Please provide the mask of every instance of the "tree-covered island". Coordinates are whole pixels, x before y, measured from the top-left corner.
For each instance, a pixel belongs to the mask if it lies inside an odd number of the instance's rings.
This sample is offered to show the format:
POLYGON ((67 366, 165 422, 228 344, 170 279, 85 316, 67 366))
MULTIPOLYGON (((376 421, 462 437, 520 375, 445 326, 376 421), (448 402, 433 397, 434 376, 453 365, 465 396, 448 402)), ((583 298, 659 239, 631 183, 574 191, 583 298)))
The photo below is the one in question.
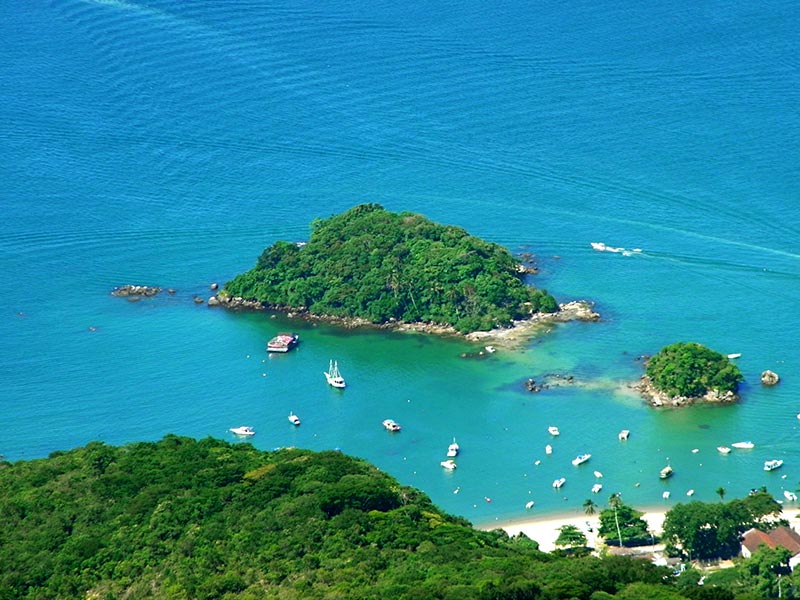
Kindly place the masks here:
POLYGON ((435 223, 421 215, 409 212, 393 213, 376 204, 362 204, 343 213, 312 222, 310 239, 304 245, 280 240, 263 251, 254 268, 237 276, 226 284, 216 300, 222 304, 241 305, 234 298, 266 308, 342 320, 378 324, 397 323, 442 325, 462 333, 508 327, 516 320, 530 319, 532 315, 557 313, 560 308, 553 295, 524 283, 525 271, 505 248, 470 235, 463 228, 435 223))
POLYGON ((675 406, 690 404, 696 401, 717 402, 733 402, 739 399, 737 394, 739 382, 743 381, 742 371, 725 356, 696 342, 679 342, 664 347, 655 355, 647 360, 645 373, 638 386, 640 392, 654 406, 670 405, 675 406))

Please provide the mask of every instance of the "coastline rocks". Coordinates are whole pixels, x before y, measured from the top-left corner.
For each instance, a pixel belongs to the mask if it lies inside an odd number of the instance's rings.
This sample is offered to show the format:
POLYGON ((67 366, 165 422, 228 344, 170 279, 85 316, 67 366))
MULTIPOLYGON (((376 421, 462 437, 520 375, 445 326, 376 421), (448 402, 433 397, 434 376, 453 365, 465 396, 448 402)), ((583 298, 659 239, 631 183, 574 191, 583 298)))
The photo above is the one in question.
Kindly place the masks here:
POLYGON ((543 378, 543 382, 538 382, 533 378, 527 379, 524 383, 525 388, 530 392, 537 393, 543 390, 559 387, 578 385, 578 383, 573 375, 566 375, 555 373, 549 373, 542 376, 543 378))
POLYGON ((141 296, 150 297, 155 295, 161 291, 161 288, 153 286, 131 285, 125 285, 116 287, 112 290, 111 295, 119 297, 141 296))
POLYGON ((222 294, 218 294, 209 298, 208 303, 209 306, 222 306, 226 308, 233 309, 264 310, 266 308, 261 302, 245 299, 241 297, 233 297, 222 294))
POLYGON ((720 403, 724 404, 737 402, 740 399, 738 395, 732 392, 722 392, 718 390, 709 390, 704 395, 695 397, 677 396, 670 396, 654 387, 651 380, 647 375, 643 375, 638 383, 632 386, 652 407, 675 407, 688 406, 698 402, 715 403, 720 403))
POLYGON ((781 380, 778 374, 770 370, 766 370, 761 373, 760 379, 762 384, 766 386, 774 386, 781 380))

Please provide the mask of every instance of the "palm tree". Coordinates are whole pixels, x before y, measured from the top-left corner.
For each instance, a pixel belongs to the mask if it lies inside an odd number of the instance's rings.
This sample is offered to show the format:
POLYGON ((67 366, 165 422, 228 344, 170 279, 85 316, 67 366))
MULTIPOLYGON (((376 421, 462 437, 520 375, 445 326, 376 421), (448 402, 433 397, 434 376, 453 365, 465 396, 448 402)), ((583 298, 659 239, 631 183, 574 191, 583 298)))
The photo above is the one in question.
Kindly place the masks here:
POLYGON ((720 497, 721 501, 725 499, 724 498, 726 491, 724 487, 720 486, 721 487, 717 488, 716 493, 720 497))
POLYGON ((614 512, 615 522, 618 535, 619 543, 619 547, 622 548, 622 543, 621 532, 618 519, 618 514, 617 512, 622 503, 619 492, 618 492, 611 495, 609 499, 609 504, 614 512))
POLYGON ((589 497, 582 505, 587 515, 593 515, 596 513, 597 507, 596 503, 589 497))

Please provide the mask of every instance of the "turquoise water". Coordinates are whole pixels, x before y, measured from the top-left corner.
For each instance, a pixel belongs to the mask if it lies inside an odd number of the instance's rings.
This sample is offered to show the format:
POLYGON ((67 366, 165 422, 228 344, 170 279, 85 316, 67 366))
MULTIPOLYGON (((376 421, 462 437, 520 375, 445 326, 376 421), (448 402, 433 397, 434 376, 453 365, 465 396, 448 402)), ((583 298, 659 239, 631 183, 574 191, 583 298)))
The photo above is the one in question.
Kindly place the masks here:
POLYGON ((763 484, 779 498, 800 481, 798 357, 800 291, 799 82, 796 46, 797 3, 678 3, 644 8, 613 0, 548 6, 514 1, 487 8, 486 3, 369 3, 151 2, 55 0, 1 3, 0 170, 2 309, 0 454, 15 462, 100 440, 113 444, 157 439, 167 433, 229 438, 228 427, 252 424, 259 449, 293 445, 317 449, 340 448, 427 492, 442 508, 481 524, 538 514, 579 511, 599 470, 605 474, 599 505, 614 491, 638 507, 672 505, 694 488, 696 500, 714 500, 721 485, 731 498, 763 484), (277 316, 225 313, 192 301, 252 265, 263 248, 278 239, 304 240, 309 222, 369 200, 459 226, 518 252, 535 252, 541 273, 532 280, 562 300, 593 299, 603 321, 561 325, 517 352, 499 352, 482 361, 459 358, 473 347, 455 340, 315 326, 277 316), (695 340, 722 352, 741 352, 744 402, 736 406, 653 411, 624 388, 642 372, 637 357, 679 340, 695 340), (128 283, 174 287, 178 293, 133 304, 108 295, 112 287, 128 283), (583 385, 533 394, 524 391, 523 380, 550 372, 573 374, 583 385), (265 341, 280 329, 299 332, 303 344, 287 356, 266 356, 265 341), (343 393, 327 388, 322 372, 335 357, 350 386, 343 393), (456 472, 445 472, 438 464, 454 435, 462 447, 456 472), (591 251, 592 240, 644 251, 634 256, 591 251), (752 438, 757 448, 720 456, 715 446, 752 438), (783 376, 777 388, 762 388, 757 378, 768 367, 783 376), (390 436, 379 424, 387 416, 403 424, 403 432, 390 436), (656 475, 668 460, 677 474, 664 483, 656 475), (783 469, 764 473, 762 462, 784 458, 783 469), (569 461, 583 451, 594 456, 580 468, 569 461), (285 419, 291 410, 304 420, 298 429, 285 419), (559 425, 562 435, 551 441, 546 426, 559 425), (563 475, 568 483, 556 493, 550 483, 563 475), (622 428, 633 432, 625 444, 616 439, 622 428))

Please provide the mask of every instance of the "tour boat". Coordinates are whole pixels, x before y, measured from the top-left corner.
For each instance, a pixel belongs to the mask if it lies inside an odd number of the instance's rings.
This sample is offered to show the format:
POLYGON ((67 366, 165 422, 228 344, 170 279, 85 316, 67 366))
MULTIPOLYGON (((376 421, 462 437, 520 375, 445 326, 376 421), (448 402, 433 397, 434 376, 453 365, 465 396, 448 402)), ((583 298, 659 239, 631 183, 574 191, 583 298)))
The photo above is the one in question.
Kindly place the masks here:
POLYGON ((770 471, 775 470, 783 465, 783 460, 777 459, 772 460, 764 461, 764 471, 770 471))
POLYGON ((299 338, 298 334, 286 333, 280 333, 268 341, 267 346, 267 352, 275 352, 286 353, 297 345, 299 338))
POLYGON ((720 446, 716 448, 720 453, 725 454, 727 454, 731 452, 731 448, 726 446, 720 446))
POLYGON ((673 468, 669 465, 668 465, 662 469, 659 476, 662 479, 666 479, 670 477, 674 474, 673 468))
POLYGON ((440 465, 447 470, 455 470, 457 466, 454 460, 450 459, 446 460, 442 461, 441 460, 440 465))
POLYGON ((387 431, 394 432, 399 432, 402 428, 398 423, 391 419, 385 419, 382 424, 387 431))
POLYGON ((557 426, 548 426, 548 431, 551 435, 556 436, 560 435, 560 432, 557 426))
POLYGON ((599 493, 602 489, 603 485, 600 483, 596 483, 592 486, 591 491, 593 493, 599 493))
POLYGON ((453 438, 453 442, 448 446, 447 455, 449 457, 455 457, 459 454, 460 448, 458 444, 455 439, 456 438, 453 438))
POLYGON ((591 454, 587 453, 578 456, 572 460, 572 465, 577 466, 586 462, 591 458, 591 454))
POLYGON ((252 427, 248 426, 239 426, 241 427, 230 428, 229 431, 238 436, 251 436, 255 435, 255 431, 252 427))
POLYGON ((552 485, 554 489, 559 489, 563 486, 567 479, 562 477, 553 481, 552 485))
POLYGON ((301 421, 298 416, 290 412, 289 417, 288 415, 288 419, 294 426, 300 425, 301 421))
POLYGON ((630 430, 621 430, 618 435, 618 439, 621 441, 627 440, 630 434, 630 430))
POLYGON ((736 442, 731 444, 732 448, 743 449, 750 449, 754 448, 754 443, 750 441, 743 441, 741 442, 736 442))
POLYGON ((344 379, 341 375, 338 369, 338 364, 336 360, 331 360, 329 366, 329 371, 324 373, 327 383, 333 387, 342 389, 346 387, 346 383, 344 379))

